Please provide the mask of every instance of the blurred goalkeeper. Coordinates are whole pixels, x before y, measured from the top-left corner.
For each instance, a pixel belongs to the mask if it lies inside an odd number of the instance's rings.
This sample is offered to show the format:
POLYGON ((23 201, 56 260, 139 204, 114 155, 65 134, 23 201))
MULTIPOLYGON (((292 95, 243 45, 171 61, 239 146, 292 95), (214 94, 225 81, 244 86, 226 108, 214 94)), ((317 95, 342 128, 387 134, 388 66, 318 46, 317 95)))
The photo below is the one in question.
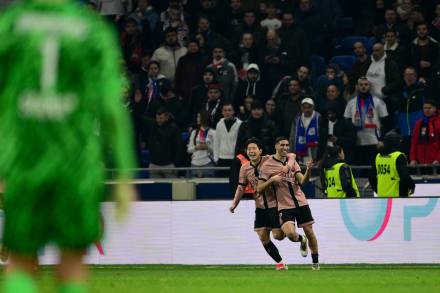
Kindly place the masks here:
POLYGON ((10 252, 10 261, 4 287, 6 293, 24 293, 37 291, 33 276, 38 261, 36 252, 49 242, 54 242, 61 250, 57 276, 60 292, 87 292, 84 283, 86 271, 82 264, 82 259, 87 247, 99 238, 99 206, 104 190, 104 173, 103 166, 105 146, 111 146, 115 167, 119 169, 118 179, 122 182, 116 190, 120 214, 127 210, 128 200, 134 196, 134 190, 128 185, 133 159, 129 121, 122 104, 123 78, 119 67, 120 61, 116 38, 98 15, 66 0, 28 0, 7 10, 0 18, 0 129, 2 148, 0 156, 0 175, 5 181, 4 207, 5 211, 4 244, 10 252), (101 136, 96 135, 97 124, 100 128, 101 136))

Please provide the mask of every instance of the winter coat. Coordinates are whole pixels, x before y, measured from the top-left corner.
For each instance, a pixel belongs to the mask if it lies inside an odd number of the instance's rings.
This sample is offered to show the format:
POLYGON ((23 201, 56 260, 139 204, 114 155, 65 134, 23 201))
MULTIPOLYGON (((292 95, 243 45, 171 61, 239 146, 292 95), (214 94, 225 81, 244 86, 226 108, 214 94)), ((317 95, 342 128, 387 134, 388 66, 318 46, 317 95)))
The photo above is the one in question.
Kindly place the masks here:
POLYGON ((440 117, 438 113, 429 119, 427 133, 428 131, 428 142, 421 142, 420 138, 421 129, 423 124, 423 118, 417 121, 412 134, 411 140, 410 161, 414 160, 421 164, 429 164, 436 160, 440 162, 440 117))
POLYGON ((263 145, 263 154, 274 154, 274 148, 275 140, 278 135, 277 130, 273 121, 269 120, 264 116, 257 120, 251 117, 240 125, 238 133, 237 143, 235 149, 236 154, 240 153, 244 153, 245 144, 247 140, 253 137, 259 138, 263 145))

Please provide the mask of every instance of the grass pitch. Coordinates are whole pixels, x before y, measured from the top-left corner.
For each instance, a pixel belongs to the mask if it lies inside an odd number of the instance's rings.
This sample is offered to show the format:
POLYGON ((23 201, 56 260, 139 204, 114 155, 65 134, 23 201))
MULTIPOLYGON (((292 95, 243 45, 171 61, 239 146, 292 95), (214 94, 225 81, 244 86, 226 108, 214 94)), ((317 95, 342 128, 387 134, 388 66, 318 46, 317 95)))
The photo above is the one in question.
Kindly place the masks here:
MULTIPOLYGON (((91 266, 89 288, 90 292, 120 292, 124 293, 141 292, 167 293, 172 292, 192 293, 205 292, 227 293, 282 292, 317 292, 321 293, 332 292, 369 292, 385 292, 389 293, 400 292, 440 292, 440 265, 322 265, 320 271, 312 271, 310 266, 289 266, 289 271, 275 271, 273 266, 189 266, 167 265, 153 265, 149 266, 91 266)), ((53 268, 45 267, 41 271, 38 283, 41 292, 55 292, 55 284, 52 278, 53 268)))

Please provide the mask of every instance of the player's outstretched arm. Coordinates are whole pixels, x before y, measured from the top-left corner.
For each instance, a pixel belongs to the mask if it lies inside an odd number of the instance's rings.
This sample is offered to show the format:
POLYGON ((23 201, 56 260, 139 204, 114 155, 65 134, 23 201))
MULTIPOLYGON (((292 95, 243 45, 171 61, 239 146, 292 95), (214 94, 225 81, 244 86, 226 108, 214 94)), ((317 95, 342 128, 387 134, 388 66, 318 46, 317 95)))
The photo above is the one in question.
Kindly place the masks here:
POLYGON ((297 172, 295 175, 298 182, 301 185, 308 183, 311 175, 311 168, 313 164, 313 162, 311 161, 309 161, 306 166, 306 171, 304 174, 304 176, 301 172, 297 172))
POLYGON ((244 193, 244 189, 242 184, 241 186, 240 182, 239 185, 238 185, 235 193, 234 198, 229 209, 230 212, 233 213, 238 205, 244 193))

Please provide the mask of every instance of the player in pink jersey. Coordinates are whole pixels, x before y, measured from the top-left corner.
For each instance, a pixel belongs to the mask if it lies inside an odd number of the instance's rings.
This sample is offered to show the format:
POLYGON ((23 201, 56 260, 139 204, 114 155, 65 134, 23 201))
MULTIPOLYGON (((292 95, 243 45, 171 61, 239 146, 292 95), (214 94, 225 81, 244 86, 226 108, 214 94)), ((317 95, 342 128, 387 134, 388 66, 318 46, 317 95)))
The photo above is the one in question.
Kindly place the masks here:
MULTIPOLYGON (((281 228, 280 219, 277 206, 277 201, 273 190, 269 190, 263 193, 254 192, 253 196, 256 203, 254 229, 267 252, 276 263, 276 270, 286 270, 287 266, 284 264, 277 248, 270 239, 270 232, 272 231, 273 238, 279 240, 283 240, 285 235, 281 228)), ((254 190, 256 190, 260 171, 259 169, 265 160, 269 159, 271 156, 261 156, 262 152, 262 144, 257 138, 250 138, 246 144, 246 152, 250 161, 243 165, 240 170, 239 181, 234 198, 229 209, 232 214, 237 207, 244 193, 244 188, 250 183, 254 190)), ((278 173, 288 172, 288 166, 278 168, 278 173)), ((289 161, 292 166, 295 161, 294 156, 288 156, 294 159, 289 161)))
POLYGON ((288 172, 280 174, 277 170, 281 167, 287 165, 288 160, 287 156, 289 149, 289 143, 288 139, 284 137, 277 138, 275 146, 276 154, 272 156, 262 164, 257 190, 259 193, 269 189, 274 189, 278 204, 278 210, 280 214, 281 222, 281 229, 292 242, 301 242, 300 250, 303 257, 307 257, 307 240, 308 240, 313 262, 312 268, 319 271, 318 248, 317 240, 313 229, 313 225, 314 221, 306 198, 300 186, 308 182, 310 176, 312 163, 308 162, 306 171, 304 175, 301 172, 299 165, 295 162, 292 168, 288 168, 288 172), (297 233, 295 227, 295 221, 298 227, 303 229, 307 238, 304 237, 297 233))

